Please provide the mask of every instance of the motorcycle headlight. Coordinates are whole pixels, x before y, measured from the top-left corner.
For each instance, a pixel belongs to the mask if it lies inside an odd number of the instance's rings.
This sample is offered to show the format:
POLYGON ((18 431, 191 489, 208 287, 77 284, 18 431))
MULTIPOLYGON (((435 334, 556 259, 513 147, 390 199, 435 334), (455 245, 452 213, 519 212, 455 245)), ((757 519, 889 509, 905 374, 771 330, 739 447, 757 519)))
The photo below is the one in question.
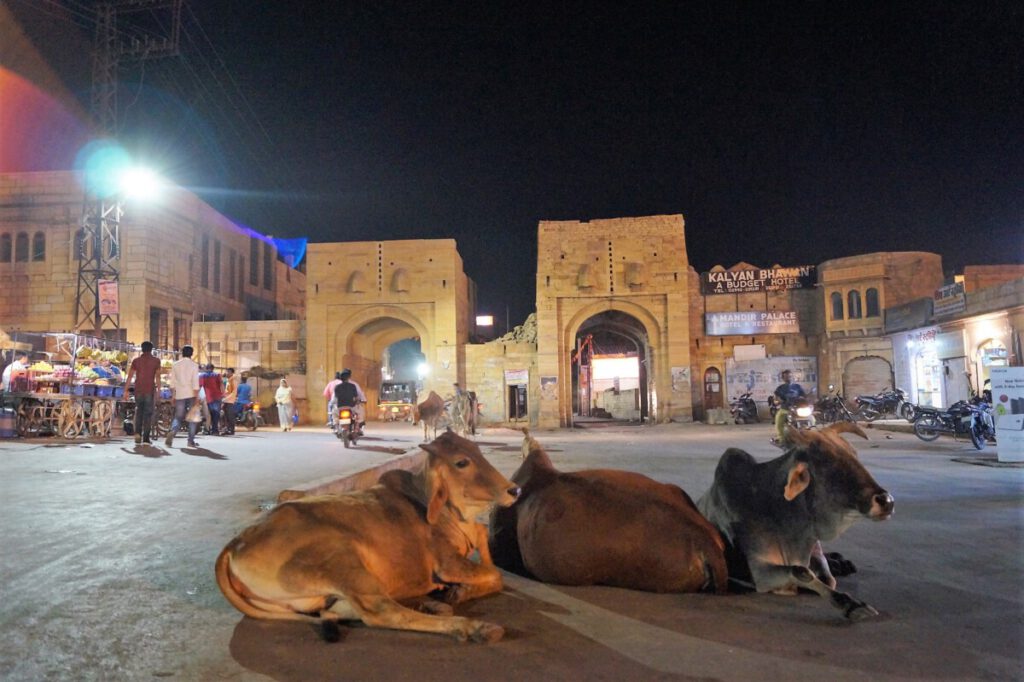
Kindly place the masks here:
POLYGON ((810 406, 804 406, 798 407, 795 411, 796 415, 801 418, 805 418, 810 417, 813 413, 813 408, 810 406))

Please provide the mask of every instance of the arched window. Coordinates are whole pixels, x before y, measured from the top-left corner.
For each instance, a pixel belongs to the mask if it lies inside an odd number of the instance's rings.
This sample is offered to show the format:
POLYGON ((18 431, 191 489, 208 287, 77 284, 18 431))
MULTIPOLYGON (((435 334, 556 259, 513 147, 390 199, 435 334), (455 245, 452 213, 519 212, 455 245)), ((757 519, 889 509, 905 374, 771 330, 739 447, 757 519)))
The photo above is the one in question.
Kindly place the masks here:
POLYGON ((21 232, 17 234, 15 242, 15 262, 27 262, 29 258, 29 238, 27 232, 21 232))
POLYGON ((840 320, 844 319, 843 304, 842 295, 838 292, 833 292, 830 297, 831 305, 831 316, 833 320, 840 320))
POLYGON ((848 319, 860 319, 862 315, 861 298, 858 290, 852 290, 848 292, 847 299, 848 319))
POLYGON ((40 231, 33 234, 32 247, 32 254, 31 258, 33 262, 45 261, 46 245, 45 232, 40 231))
POLYGON ((874 288, 868 288, 865 293, 865 297, 866 317, 877 317, 880 315, 878 289, 874 288))
POLYGON ((13 244, 11 235, 7 233, 0 234, 0 262, 4 263, 8 263, 12 260, 13 250, 13 244))

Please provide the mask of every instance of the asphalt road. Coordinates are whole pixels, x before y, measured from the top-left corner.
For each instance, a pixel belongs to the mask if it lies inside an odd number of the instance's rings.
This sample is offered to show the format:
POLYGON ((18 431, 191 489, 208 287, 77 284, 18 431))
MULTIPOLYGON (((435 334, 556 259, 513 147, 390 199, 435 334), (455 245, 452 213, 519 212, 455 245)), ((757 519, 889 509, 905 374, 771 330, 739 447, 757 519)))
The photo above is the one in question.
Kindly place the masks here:
MULTIPOLYGON (((815 595, 659 595, 602 587, 573 588, 545 585, 508 574, 504 593, 460 606, 457 612, 504 625, 507 636, 494 645, 461 644, 440 636, 352 627, 342 629, 342 642, 327 645, 312 626, 250 620, 228 605, 215 585, 212 564, 221 547, 288 487, 365 470, 417 445, 421 433, 407 425, 370 425, 370 437, 347 452, 326 430, 309 428, 285 434, 268 430, 226 438, 201 438, 200 449, 137 447, 128 439, 89 446, 48 441, 0 441, 0 678, 7 680, 583 680, 1019 680, 1024 668, 1024 562, 1023 469, 960 463, 953 458, 979 458, 970 445, 943 439, 928 445, 908 434, 871 431, 859 448, 864 464, 896 498, 896 515, 885 523, 860 522, 826 548, 853 559, 860 570, 839 585, 880 610, 880 617, 852 625, 815 595)), ((696 424, 535 433, 563 470, 609 467, 633 470, 680 484, 696 498, 708 487, 719 455, 729 446, 744 447, 760 460, 774 457, 769 426, 708 426, 696 424)), ((507 475, 518 466, 520 434, 486 429, 477 439, 486 455, 507 475)))

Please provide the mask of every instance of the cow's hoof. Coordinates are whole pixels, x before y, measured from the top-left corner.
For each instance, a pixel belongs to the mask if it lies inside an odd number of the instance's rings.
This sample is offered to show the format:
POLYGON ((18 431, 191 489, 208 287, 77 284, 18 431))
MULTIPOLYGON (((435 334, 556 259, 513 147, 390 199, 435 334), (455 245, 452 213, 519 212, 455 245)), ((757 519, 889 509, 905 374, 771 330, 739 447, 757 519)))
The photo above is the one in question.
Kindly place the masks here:
POLYGON ((477 643, 494 643, 502 639, 504 635, 504 628, 498 625, 486 622, 476 621, 469 634, 470 641, 477 643))
POLYGON ((448 604, 432 599, 426 599, 418 604, 416 608, 421 612, 432 615, 443 616, 452 616, 455 610, 448 604))
POLYGON ((852 604, 846 609, 845 614, 846 618, 853 622, 858 622, 879 616, 877 610, 865 603, 852 604))
POLYGON ((833 576, 840 577, 851 575, 857 572, 855 564, 851 561, 847 559, 841 554, 837 552, 828 552, 825 556, 829 569, 833 576))

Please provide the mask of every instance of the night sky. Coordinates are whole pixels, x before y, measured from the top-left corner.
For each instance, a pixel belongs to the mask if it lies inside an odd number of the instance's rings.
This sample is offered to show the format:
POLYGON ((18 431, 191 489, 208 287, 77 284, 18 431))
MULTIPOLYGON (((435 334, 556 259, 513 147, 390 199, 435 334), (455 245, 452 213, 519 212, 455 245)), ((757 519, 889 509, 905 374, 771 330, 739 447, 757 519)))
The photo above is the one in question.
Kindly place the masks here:
MULTIPOLYGON (((884 250, 923 250, 941 254, 947 271, 961 271, 964 265, 1024 262, 1024 5, 1015 2, 753 3, 580 3, 271 2, 186 0, 181 57, 121 70, 122 141, 228 215, 264 233, 322 241, 455 237, 468 275, 479 284, 479 311, 494 313, 503 332, 506 305, 513 326, 534 309, 537 221, 683 213, 691 264, 699 271, 744 260, 758 266, 814 264, 832 258, 884 250)), ((19 17, 45 16, 88 41, 92 34, 87 1, 7 0, 19 17)), ((39 46, 87 102, 88 63, 39 46)))

